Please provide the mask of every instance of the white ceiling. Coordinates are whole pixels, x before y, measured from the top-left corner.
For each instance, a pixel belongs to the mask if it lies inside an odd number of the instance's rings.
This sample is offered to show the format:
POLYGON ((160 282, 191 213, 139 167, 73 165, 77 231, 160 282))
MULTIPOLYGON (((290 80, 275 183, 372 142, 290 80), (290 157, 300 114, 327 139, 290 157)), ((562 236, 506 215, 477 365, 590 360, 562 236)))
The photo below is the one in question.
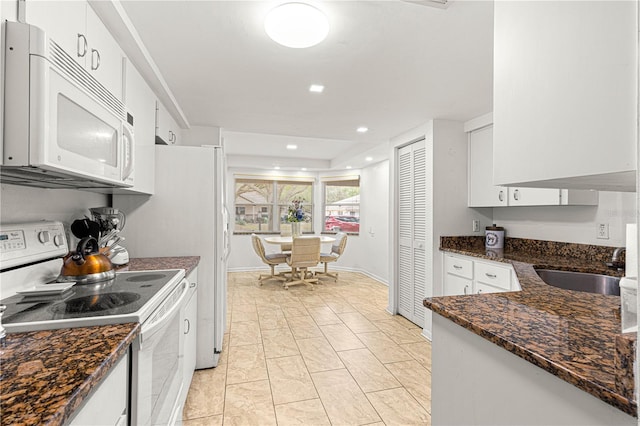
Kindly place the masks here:
POLYGON ((383 158, 387 151, 379 146, 391 138, 433 118, 465 121, 492 110, 493 2, 454 0, 444 9, 395 0, 381 1, 327 1, 313 3, 328 15, 331 27, 327 40, 309 49, 291 49, 278 45, 266 36, 262 24, 264 16, 277 3, 270 1, 141 1, 123 0, 122 4, 190 124, 222 127, 228 154, 268 157, 270 165, 280 158, 298 158, 297 164, 303 168, 305 159, 315 160, 311 167, 322 168, 361 167, 365 153, 383 158), (325 84, 324 94, 309 93, 308 88, 311 83, 325 84), (286 151, 286 143, 298 144, 297 151, 286 151), (365 125, 370 131, 359 135, 354 129, 365 125))

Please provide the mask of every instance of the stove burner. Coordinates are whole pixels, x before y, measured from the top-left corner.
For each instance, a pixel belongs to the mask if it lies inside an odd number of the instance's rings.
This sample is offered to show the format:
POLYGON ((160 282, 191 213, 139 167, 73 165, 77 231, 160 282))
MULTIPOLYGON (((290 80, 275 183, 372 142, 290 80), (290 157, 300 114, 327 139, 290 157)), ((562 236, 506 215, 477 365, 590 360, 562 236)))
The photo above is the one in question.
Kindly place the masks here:
POLYGON ((142 274, 140 275, 136 274, 126 279, 126 281, 131 282, 137 282, 152 281, 160 279, 165 277, 167 275, 163 274, 142 274))
POLYGON ((140 295, 136 293, 121 292, 119 293, 109 293, 86 296, 75 298, 55 305, 51 308, 54 314, 84 313, 89 312, 98 312, 117 308, 134 302, 140 298, 140 295))

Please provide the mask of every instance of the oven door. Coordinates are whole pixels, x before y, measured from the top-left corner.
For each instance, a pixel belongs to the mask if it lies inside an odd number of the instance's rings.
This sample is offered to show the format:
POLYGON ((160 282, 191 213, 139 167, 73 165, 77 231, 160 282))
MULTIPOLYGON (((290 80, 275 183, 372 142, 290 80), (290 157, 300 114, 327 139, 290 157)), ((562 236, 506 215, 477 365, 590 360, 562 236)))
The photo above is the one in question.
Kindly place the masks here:
POLYGON ((184 335, 182 330, 181 309, 187 294, 187 281, 183 279, 159 307, 142 326, 140 335, 134 347, 132 369, 132 425, 166 425, 171 423, 182 385, 183 358, 182 353, 184 335))

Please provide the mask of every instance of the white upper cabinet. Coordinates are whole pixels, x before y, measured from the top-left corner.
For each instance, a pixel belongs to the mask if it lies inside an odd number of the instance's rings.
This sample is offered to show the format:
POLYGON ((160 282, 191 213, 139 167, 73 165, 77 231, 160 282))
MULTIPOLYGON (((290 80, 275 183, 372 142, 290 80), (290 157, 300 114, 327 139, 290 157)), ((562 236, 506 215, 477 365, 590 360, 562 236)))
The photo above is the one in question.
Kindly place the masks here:
POLYGON ((123 91, 122 85, 123 53, 116 41, 90 6, 84 1, 29 1, 20 4, 25 8, 25 17, 27 23, 40 27, 80 65, 105 87, 118 99, 122 99, 123 91))
POLYGON ((518 187, 497 186, 493 184, 493 172, 495 168, 493 150, 493 126, 489 124, 469 132, 469 139, 468 176, 469 180, 468 207, 529 206, 578 205, 598 205, 598 191, 518 187))
POLYGON ((494 5, 494 166, 494 182, 499 185, 635 191, 637 97, 637 1, 529 1, 496 1, 494 5))
POLYGON ((156 143, 161 144, 166 144, 170 145, 179 144, 179 128, 176 122, 161 102, 157 100, 156 105, 156 143))

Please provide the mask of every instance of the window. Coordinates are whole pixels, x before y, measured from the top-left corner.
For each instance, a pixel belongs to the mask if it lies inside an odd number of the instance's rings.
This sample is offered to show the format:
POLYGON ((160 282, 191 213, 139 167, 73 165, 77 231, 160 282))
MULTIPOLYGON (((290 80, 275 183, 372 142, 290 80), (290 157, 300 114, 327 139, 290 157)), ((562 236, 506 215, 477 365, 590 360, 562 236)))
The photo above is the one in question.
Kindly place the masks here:
POLYGON ((237 178, 235 182, 235 232, 290 232, 291 227, 287 220, 288 210, 294 200, 302 200, 306 219, 301 225, 301 231, 306 232, 313 232, 312 214, 313 210, 313 183, 309 181, 298 181, 259 179, 247 179, 237 178))
POLYGON ((348 178, 350 179, 325 181, 323 186, 324 190, 324 231, 333 232, 343 231, 350 233, 359 233, 360 219, 360 187, 358 178, 348 178))

